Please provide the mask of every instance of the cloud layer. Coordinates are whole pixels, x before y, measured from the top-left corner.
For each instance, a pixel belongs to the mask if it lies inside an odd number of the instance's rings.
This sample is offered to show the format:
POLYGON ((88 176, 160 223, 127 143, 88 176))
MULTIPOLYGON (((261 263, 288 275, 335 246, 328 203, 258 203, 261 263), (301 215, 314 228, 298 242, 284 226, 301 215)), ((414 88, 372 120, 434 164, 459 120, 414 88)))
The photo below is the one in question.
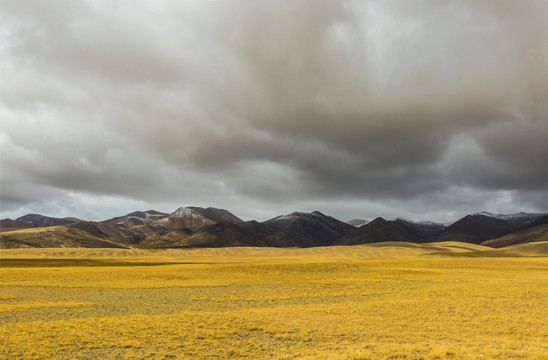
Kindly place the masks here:
POLYGON ((154 207, 168 212, 181 205, 210 205, 228 208, 244 218, 267 218, 285 211, 317 209, 338 217, 405 216, 417 219, 451 220, 467 212, 487 209, 495 212, 548 210, 548 146, 548 22, 548 1, 523 1, 335 1, 199 0, 155 2, 141 1, 45 1, 2 0, 0 137, 2 216, 16 216, 28 211, 99 219, 138 208, 154 207))

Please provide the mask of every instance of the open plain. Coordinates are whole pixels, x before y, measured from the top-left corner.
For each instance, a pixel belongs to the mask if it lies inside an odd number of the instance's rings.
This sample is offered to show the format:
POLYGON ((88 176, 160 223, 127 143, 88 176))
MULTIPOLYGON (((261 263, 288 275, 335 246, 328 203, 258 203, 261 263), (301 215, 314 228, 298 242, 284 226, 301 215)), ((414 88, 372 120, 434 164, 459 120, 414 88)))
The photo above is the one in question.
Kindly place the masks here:
POLYGON ((454 243, 417 244, 394 243, 297 249, 253 248, 230 248, 183 250, 63 249, 24 249, 0 250, 0 358, 5 359, 158 359, 182 358, 195 359, 526 359, 548 359, 548 243, 540 242, 493 249, 477 245, 454 243))

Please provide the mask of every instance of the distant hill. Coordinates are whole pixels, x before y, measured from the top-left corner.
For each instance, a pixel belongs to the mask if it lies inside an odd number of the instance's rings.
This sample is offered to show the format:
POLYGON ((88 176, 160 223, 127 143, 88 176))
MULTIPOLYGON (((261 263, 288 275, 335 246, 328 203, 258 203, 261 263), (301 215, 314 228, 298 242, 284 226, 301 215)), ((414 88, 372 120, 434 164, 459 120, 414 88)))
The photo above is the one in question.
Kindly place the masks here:
POLYGON ((0 231, 10 231, 19 229, 30 228, 31 226, 30 224, 7 218, 0 220, 0 231))
POLYGON ((81 220, 73 217, 59 218, 50 217, 38 214, 28 214, 18 218, 14 220, 10 219, 4 219, 0 220, 0 228, 6 229, 21 229, 28 228, 45 227, 63 225, 70 224, 81 220))

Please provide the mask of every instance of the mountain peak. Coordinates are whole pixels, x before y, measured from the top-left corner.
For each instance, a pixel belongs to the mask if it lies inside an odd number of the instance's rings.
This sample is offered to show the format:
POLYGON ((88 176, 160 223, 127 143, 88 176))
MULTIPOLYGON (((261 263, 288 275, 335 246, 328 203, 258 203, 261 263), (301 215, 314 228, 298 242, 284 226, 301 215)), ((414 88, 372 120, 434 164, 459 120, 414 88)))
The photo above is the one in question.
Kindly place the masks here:
POLYGON ((353 219, 346 221, 346 223, 356 227, 359 227, 365 225, 371 221, 366 219, 361 219, 355 218, 357 219, 353 219))
POLYGON ((383 223, 388 221, 382 217, 378 217, 376 218, 369 223, 370 224, 379 223, 383 223))
POLYGON ((215 224, 219 222, 224 222, 234 224, 243 223, 243 221, 227 210, 210 207, 206 208, 196 207, 180 207, 176 210, 167 216, 160 218, 152 224, 161 226, 171 230, 189 229, 193 231, 197 230, 203 227, 215 224))
POLYGON ((310 215, 308 213, 300 212, 292 212, 292 213, 281 215, 279 215, 273 218, 268 220, 269 221, 281 221, 292 220, 305 217, 310 215))
POLYGON ((311 213, 301 212, 295 212, 285 215, 281 215, 271 219, 263 223, 270 229, 271 234, 285 234, 292 241, 301 246, 307 247, 312 246, 321 246, 330 245, 339 238, 355 230, 353 226, 342 222, 334 218, 325 215, 317 210, 311 213))
POLYGON ((319 211, 314 211, 310 213, 312 214, 310 215, 321 216, 327 216, 319 211))
POLYGON ((323 217, 327 217, 327 216, 319 211, 314 211, 310 213, 304 212, 293 212, 288 214, 276 216, 268 221, 275 220, 287 220, 303 218, 312 218, 323 217))
POLYGON ((150 224, 150 223, 166 216, 167 214, 163 213, 153 210, 148 210, 146 211, 135 211, 126 215, 117 217, 102 221, 102 223, 107 224, 122 226, 128 228, 135 226, 144 225, 150 224))
POLYGON ((410 220, 402 217, 398 217, 394 220, 397 221, 404 222, 406 223, 419 225, 430 226, 440 227, 444 227, 445 225, 441 223, 437 223, 432 221, 416 221, 410 220))

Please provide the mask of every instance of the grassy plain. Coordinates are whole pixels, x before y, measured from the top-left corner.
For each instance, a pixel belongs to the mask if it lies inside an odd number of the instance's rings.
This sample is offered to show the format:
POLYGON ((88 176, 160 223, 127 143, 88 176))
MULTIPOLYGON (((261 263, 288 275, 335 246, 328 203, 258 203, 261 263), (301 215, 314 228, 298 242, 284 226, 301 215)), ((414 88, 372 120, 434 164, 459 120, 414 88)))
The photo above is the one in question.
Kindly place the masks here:
POLYGON ((26 249, 0 250, 0 358, 5 359, 158 359, 182 358, 195 359, 513 359, 548 359, 548 261, 545 243, 495 250, 479 246, 454 243, 420 245, 392 244, 303 249, 238 248, 181 250, 61 249, 26 249))

